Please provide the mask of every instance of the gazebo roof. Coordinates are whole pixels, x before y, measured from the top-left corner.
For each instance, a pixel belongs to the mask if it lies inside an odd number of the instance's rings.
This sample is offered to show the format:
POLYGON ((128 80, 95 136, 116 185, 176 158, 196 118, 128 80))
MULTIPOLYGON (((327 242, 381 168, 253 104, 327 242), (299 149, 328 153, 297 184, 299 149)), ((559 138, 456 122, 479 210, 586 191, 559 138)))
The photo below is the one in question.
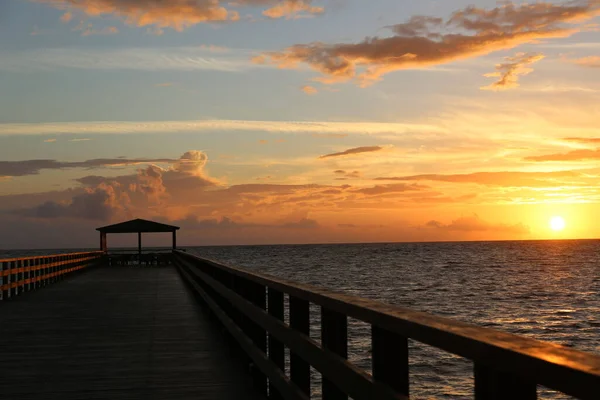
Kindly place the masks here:
POLYGON ((99 228, 95 230, 105 233, 127 233, 150 232, 174 232, 180 229, 179 227, 142 219, 136 219, 99 228))

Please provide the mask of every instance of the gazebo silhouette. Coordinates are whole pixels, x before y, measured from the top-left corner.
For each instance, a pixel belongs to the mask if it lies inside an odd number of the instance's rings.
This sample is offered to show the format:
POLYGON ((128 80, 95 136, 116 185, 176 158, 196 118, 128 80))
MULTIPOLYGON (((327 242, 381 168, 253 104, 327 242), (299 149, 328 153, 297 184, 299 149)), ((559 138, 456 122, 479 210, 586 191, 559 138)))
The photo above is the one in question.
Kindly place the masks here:
POLYGON ((107 241, 107 234, 132 233, 138 233, 138 260, 141 260, 142 252, 142 233, 172 233, 172 249, 176 251, 177 245, 176 232, 181 228, 179 227, 142 219, 136 219, 119 223, 98 228, 96 230, 100 232, 100 249, 105 252, 108 252, 107 241))

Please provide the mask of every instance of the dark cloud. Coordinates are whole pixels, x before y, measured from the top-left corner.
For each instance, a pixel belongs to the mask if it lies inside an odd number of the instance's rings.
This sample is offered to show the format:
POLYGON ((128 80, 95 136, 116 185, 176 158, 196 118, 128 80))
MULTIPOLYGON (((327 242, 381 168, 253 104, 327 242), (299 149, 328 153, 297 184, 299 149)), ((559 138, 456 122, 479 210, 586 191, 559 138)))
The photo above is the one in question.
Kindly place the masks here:
POLYGON ((379 151, 383 149, 383 147, 377 146, 364 146, 362 147, 352 148, 344 151, 342 152, 334 153, 323 155, 319 157, 321 159, 334 157, 338 157, 357 154, 379 151))
POLYGON ((70 202, 66 203, 60 203, 53 201, 48 201, 36 207, 17 210, 13 213, 23 216, 46 219, 67 218, 73 218, 105 221, 109 221, 118 215, 126 214, 127 207, 129 204, 129 199, 126 193, 122 193, 114 186, 102 184, 94 189, 87 189, 84 193, 74 196, 70 202))
POLYGON ((0 161, 0 177, 13 177, 39 174, 40 170, 55 169, 80 168, 86 168, 90 169, 144 164, 155 163, 174 163, 179 160, 161 158, 133 159, 114 158, 116 159, 95 159, 78 162, 62 162, 54 160, 35 160, 13 161, 0 161))
POLYGON ((371 196, 378 195, 394 193, 398 193, 414 191, 421 191, 430 188, 427 186, 416 184, 391 184, 389 185, 378 185, 371 187, 367 187, 353 190, 352 193, 358 193, 371 196))
POLYGON ((319 223, 315 220, 307 218, 302 218, 297 221, 288 222, 276 224, 265 224, 249 223, 240 221, 236 221, 228 217, 204 219, 199 219, 193 216, 189 216, 184 219, 175 221, 173 222, 182 228, 194 230, 217 229, 240 229, 244 228, 255 229, 273 228, 294 229, 314 229, 319 227, 319 223))
POLYGON ((530 229, 521 223, 512 225, 506 224, 492 224, 480 219, 478 215, 472 215, 474 216, 462 217, 454 220, 449 224, 444 224, 435 220, 428 221, 425 225, 426 227, 438 230, 470 232, 482 232, 489 231, 518 234, 525 234, 529 233, 530 229))
POLYGON ((368 37, 358 44, 329 44, 318 42, 294 45, 282 51, 265 53, 255 58, 254 62, 275 64, 283 68, 297 68, 299 64, 306 64, 323 75, 316 79, 324 84, 356 80, 363 86, 378 80, 386 73, 402 69, 432 66, 483 55, 496 51, 510 49, 522 44, 535 42, 547 38, 568 37, 581 30, 578 24, 595 16, 600 8, 600 2, 594 0, 569 2, 565 4, 556 4, 549 2, 536 2, 520 4, 506 3, 491 10, 470 6, 455 12, 447 19, 424 16, 414 16, 406 22, 387 27, 393 34, 390 38, 368 37))

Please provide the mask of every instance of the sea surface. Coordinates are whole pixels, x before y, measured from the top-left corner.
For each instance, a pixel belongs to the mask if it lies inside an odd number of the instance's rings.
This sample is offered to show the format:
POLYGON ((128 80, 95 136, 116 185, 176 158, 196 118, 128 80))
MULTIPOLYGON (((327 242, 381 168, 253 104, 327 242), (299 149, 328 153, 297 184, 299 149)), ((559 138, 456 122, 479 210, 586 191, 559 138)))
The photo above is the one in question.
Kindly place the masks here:
MULTIPOLYGON (((198 247, 187 248, 188 252, 228 264, 247 268, 291 280, 409 308, 580 349, 600 354, 600 240, 575 240, 571 241, 524 241, 488 242, 304 245, 198 247)), ((411 341, 410 346, 410 360, 411 398, 420 399, 440 398, 455 399, 473 399, 473 380, 472 363, 460 357, 411 341)), ((349 327, 349 359, 360 367, 370 370, 370 329, 367 324, 351 319, 349 327)), ((315 306, 311 311, 311 337, 319 338, 319 310, 315 306)), ((570 397, 539 387, 540 398, 565 399, 570 397)), ((315 372, 314 394, 319 395, 318 376, 315 372)), ((0 253, 0 258, 7 256, 16 252, 0 253)))

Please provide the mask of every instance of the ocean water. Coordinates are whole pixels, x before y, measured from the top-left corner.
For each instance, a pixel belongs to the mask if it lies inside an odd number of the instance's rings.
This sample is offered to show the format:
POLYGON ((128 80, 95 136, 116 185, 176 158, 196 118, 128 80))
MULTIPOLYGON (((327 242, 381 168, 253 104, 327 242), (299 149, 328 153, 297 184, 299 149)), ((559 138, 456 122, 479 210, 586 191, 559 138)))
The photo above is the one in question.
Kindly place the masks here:
MULTIPOLYGON (((600 240, 575 241, 541 241, 322 245, 200 247, 187 249, 199 256, 301 282, 434 314, 580 349, 600 354, 600 240)), ((473 399, 473 375, 471 362, 435 348, 411 341, 409 353, 410 361, 411 398, 420 399, 440 398, 473 399)), ((349 359, 360 367, 370 370, 370 329, 367 324, 349 319, 349 359)), ((311 337, 319 339, 319 309, 315 306, 311 311, 311 337)), ((539 387, 539 398, 566 399, 570 397, 539 387)), ((319 389, 317 384, 313 389, 318 398, 319 389)), ((315 372, 314 381, 318 384, 319 376, 315 372)))
MULTIPOLYGON (((589 352, 600 353, 600 240, 580 240, 576 241, 541 241, 377 244, 190 247, 187 251, 202 257, 296 281, 455 319, 572 347, 589 352)), ((445 398, 450 399, 473 399, 472 362, 434 348, 410 341, 410 359, 411 399, 445 398)), ((370 327, 360 321, 349 319, 349 359, 360 367, 370 370, 370 327)), ((311 336, 319 340, 319 309, 314 306, 311 310, 311 336)), ((539 387, 539 397, 545 399, 566 399, 570 397, 539 387)), ((33 255, 30 251, 0 251, 0 258, 33 255)), ((315 398, 320 398, 319 375, 314 371, 313 386, 315 398)), ((40 254, 58 253, 62 251, 36 251, 40 254)))

